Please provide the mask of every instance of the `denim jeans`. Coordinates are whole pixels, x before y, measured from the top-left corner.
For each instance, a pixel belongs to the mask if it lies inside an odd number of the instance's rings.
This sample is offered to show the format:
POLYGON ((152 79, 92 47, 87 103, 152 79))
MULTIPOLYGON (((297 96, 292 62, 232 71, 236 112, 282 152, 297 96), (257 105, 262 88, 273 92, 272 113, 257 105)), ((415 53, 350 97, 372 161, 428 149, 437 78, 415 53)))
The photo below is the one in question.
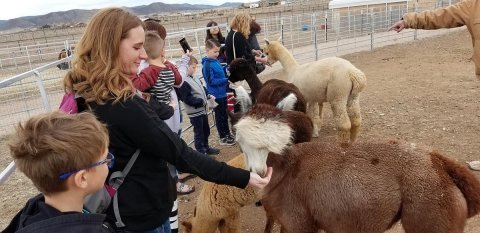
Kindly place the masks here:
POLYGON ((171 233, 170 222, 170 221, 167 217, 167 220, 160 226, 154 229, 145 231, 136 231, 126 230, 128 229, 117 230, 118 233, 171 233))
POLYGON ((218 106, 214 109, 215 115, 215 119, 216 125, 218 132, 220 138, 225 138, 225 137, 230 135, 227 110, 227 98, 226 97, 222 98, 215 99, 215 100, 218 104, 218 106))

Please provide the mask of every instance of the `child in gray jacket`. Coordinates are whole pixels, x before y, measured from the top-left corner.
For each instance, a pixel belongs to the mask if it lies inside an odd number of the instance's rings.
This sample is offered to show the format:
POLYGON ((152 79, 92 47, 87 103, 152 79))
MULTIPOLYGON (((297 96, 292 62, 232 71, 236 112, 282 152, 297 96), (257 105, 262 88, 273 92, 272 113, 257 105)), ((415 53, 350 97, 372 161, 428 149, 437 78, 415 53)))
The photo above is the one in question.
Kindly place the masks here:
POLYGON ((189 53, 182 55, 182 61, 179 67, 179 71, 182 76, 184 83, 178 90, 180 98, 184 104, 186 112, 190 119, 190 121, 193 127, 194 135, 194 144, 196 150, 204 154, 211 155, 215 155, 219 154, 219 150, 215 148, 210 147, 208 143, 208 138, 210 134, 210 129, 208 121, 208 109, 207 105, 209 99, 214 100, 215 97, 209 94, 199 78, 193 76, 199 61, 189 53))

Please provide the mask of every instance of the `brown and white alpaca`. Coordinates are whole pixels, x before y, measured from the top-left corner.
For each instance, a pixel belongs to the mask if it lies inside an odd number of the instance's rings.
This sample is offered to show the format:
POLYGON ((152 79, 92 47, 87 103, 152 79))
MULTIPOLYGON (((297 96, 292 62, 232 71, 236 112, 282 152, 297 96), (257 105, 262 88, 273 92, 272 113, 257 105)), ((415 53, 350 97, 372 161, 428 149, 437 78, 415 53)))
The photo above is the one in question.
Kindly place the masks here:
MULTIPOLYGON (((201 192, 198 197, 193 217, 182 223, 187 233, 214 233, 218 228, 221 233, 237 233, 241 232, 239 224, 239 212, 241 207, 253 204, 261 199, 258 195, 252 188, 240 189, 235 187, 205 182, 201 192)), ((306 114, 296 111, 282 111, 273 106, 265 104, 258 104, 253 107, 249 113, 261 118, 269 119, 274 118, 283 125, 288 127, 276 128, 268 139, 275 141, 281 130, 287 130, 292 134, 288 138, 288 142, 298 143, 310 141, 313 125, 310 119, 306 114)), ((253 168, 247 166, 244 155, 240 154, 228 162, 228 164, 239 168, 253 171, 253 168)), ((260 163, 265 163, 265 161, 260 161, 260 163)), ((270 223, 274 220, 268 220, 270 223)))
MULTIPOLYGON (((229 66, 229 73, 230 71, 229 81, 234 83, 245 80, 248 84, 251 90, 250 96, 251 96, 251 104, 259 103, 268 104, 278 107, 283 110, 292 110, 306 112, 306 102, 304 97, 298 88, 294 85, 278 79, 272 79, 262 84, 255 71, 248 61, 242 58, 237 58, 232 61, 229 66), (293 94, 296 99, 293 108, 281 101, 288 101, 287 97, 293 94)), ((246 93, 244 90, 239 90, 240 94, 246 93)), ((236 87, 242 89, 240 85, 236 87)), ((243 99, 243 95, 239 99, 243 99)), ((247 110, 252 106, 248 106, 247 110)))
POLYGON ((287 75, 287 82, 293 83, 301 92, 304 96, 308 104, 307 109, 307 114, 311 117, 314 122, 314 137, 318 137, 318 132, 322 124, 322 110, 324 101, 330 103, 338 132, 339 139, 343 142, 351 141, 355 141, 360 131, 361 123, 361 116, 359 98, 360 92, 366 87, 366 78, 363 72, 358 69, 348 61, 344 59, 336 57, 331 57, 300 65, 297 62, 289 51, 278 41, 270 41, 266 40, 266 46, 263 51, 267 55, 269 63, 280 61, 287 75))
POLYGON ((436 152, 420 148, 414 144, 391 141, 360 141, 345 149, 335 142, 309 142, 288 146, 290 135, 287 124, 273 118, 267 119, 252 115, 243 117, 237 124, 237 140, 247 158, 248 166, 259 174, 264 174, 268 165, 274 168, 270 182, 263 191, 261 201, 268 214, 281 224, 281 232, 316 232, 320 230, 332 233, 356 233, 360 232, 377 233, 384 232, 400 219, 406 233, 462 233, 467 219, 478 214, 480 210, 480 183, 473 173, 464 166, 436 152), (268 139, 276 133, 274 140, 268 139))

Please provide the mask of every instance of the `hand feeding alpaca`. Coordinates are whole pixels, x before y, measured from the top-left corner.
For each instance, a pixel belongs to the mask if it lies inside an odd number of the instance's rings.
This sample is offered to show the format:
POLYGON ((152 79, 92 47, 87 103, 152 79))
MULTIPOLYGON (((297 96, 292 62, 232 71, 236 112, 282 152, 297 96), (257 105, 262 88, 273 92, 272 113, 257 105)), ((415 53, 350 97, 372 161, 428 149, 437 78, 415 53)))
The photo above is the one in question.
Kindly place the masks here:
POLYGON ((359 95, 366 85, 366 78, 363 72, 358 69, 348 61, 341 58, 335 57, 328 58, 300 65, 296 61, 290 52, 278 41, 270 41, 266 40, 266 46, 263 51, 267 55, 270 65, 279 60, 287 74, 288 81, 298 87, 308 103, 307 112, 314 122, 314 129, 313 136, 318 138, 318 132, 322 123, 322 110, 324 101, 330 103, 338 132, 339 139, 343 142, 350 141, 355 141, 360 131, 361 123, 361 115, 360 110, 359 95))
POLYGON ((264 189, 261 201, 268 214, 281 224, 281 232, 316 232, 320 230, 332 233, 354 233, 361 232, 376 233, 385 232, 400 219, 406 233, 462 233, 467 219, 478 214, 480 210, 480 183, 472 172, 462 165, 437 153, 417 147, 413 144, 394 142, 358 142, 345 149, 332 142, 308 142, 290 146, 288 124, 278 121, 274 118, 257 118, 253 116, 246 116, 237 123, 237 140, 247 158, 248 166, 256 166, 253 170, 260 174, 264 174, 268 165, 273 167, 274 171, 269 185, 264 189), (280 130, 276 132, 275 140, 271 140, 273 125, 280 130), (258 164, 259 160, 267 163, 258 164))
MULTIPOLYGON (((239 212, 241 207, 257 202, 261 199, 256 192, 251 188, 241 189, 235 187, 205 182, 197 201, 193 217, 182 223, 187 233, 214 233, 217 228, 223 233, 237 233, 241 232, 239 222, 239 212)), ((291 134, 287 141, 297 143, 310 141, 313 128, 313 125, 310 119, 306 114, 295 111, 282 111, 270 105, 263 104, 259 104, 254 106, 246 116, 252 115, 255 119, 260 120, 261 118, 268 119, 274 118, 284 126, 279 128, 274 124, 270 126, 272 130, 268 140, 277 141, 276 136, 285 129, 291 134)), ((228 162, 230 165, 248 170, 254 171, 258 166, 251 167, 246 165, 253 163, 264 164, 266 161, 252 161, 246 162, 244 154, 240 154, 228 162)), ((265 148, 269 150, 280 152, 274 148, 265 148)), ((286 143, 282 140, 280 143, 286 143)), ((261 140, 267 140, 266 138, 261 140)))

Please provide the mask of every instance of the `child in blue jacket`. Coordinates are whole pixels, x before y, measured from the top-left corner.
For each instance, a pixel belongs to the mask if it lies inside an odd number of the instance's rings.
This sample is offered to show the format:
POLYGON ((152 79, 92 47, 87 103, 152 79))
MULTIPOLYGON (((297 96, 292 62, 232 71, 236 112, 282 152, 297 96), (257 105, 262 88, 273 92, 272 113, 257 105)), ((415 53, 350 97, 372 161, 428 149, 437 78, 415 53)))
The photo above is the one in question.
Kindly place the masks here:
POLYGON ((206 82, 208 93, 214 96, 218 106, 214 108, 215 120, 220 140, 220 145, 234 145, 235 141, 229 130, 227 108, 227 96, 226 89, 227 91, 228 80, 220 63, 217 59, 219 55, 220 45, 216 40, 210 39, 206 41, 205 47, 207 56, 202 59, 202 73, 206 82))

